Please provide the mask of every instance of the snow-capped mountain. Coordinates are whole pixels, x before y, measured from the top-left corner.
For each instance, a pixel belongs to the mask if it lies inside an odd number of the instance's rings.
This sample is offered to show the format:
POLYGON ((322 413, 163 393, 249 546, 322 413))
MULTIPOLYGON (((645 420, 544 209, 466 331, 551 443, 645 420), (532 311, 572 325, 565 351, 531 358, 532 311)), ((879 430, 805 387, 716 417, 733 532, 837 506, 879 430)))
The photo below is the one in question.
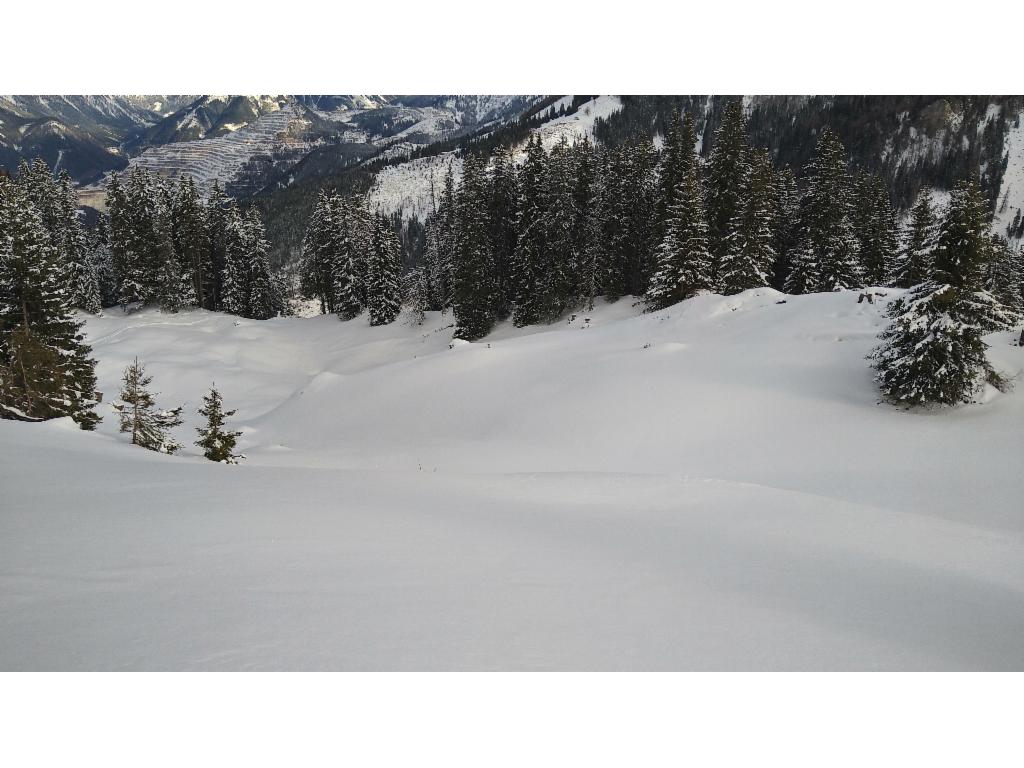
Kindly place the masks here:
MULTIPOLYGON (((287 186, 295 182, 330 175, 372 158, 404 158, 414 150, 491 123, 498 123, 516 116, 534 97, 512 96, 314 96, 202 96, 145 128, 125 144, 126 162, 111 171, 139 165, 172 179, 186 173, 195 177, 201 189, 207 192, 216 178, 235 196, 250 196, 266 188, 287 186)), ((83 203, 99 207, 103 201, 103 179, 83 188, 83 203)))
POLYGON ((120 168, 126 164, 125 147, 149 127, 194 97, 153 95, 97 96, 0 96, 0 167, 13 169, 20 159, 44 158, 50 166, 65 169, 78 181, 93 181, 109 170, 120 168))
MULTIPOLYGON (((611 146, 641 134, 660 144, 669 114, 681 109, 696 115, 700 152, 709 154, 727 96, 620 96, 369 95, 133 96, 0 96, 0 165, 12 171, 19 159, 41 156, 53 167, 67 170, 83 184, 82 203, 98 207, 103 204, 103 176, 139 164, 170 178, 189 173, 207 190, 216 177, 236 197, 260 196, 278 261, 294 257, 304 224, 320 188, 368 192, 371 206, 384 213, 423 218, 429 207, 431 184, 437 184, 449 166, 458 175, 462 153, 469 144, 494 139, 520 146, 535 132, 548 149, 562 137, 584 137, 611 146)), ((789 165, 799 174, 811 158, 817 136, 826 124, 837 130, 855 166, 883 173, 899 210, 906 213, 922 187, 932 187, 940 197, 957 179, 977 170, 994 211, 995 229, 1017 242, 1024 232, 1024 134, 1022 97, 953 96, 744 96, 752 145, 767 147, 778 166, 789 165)))
POLYGON ((514 118, 535 97, 519 96, 246 95, 154 96, 0 96, 0 166, 12 170, 21 158, 43 157, 51 167, 66 168, 77 181, 89 186, 106 174, 137 162, 173 177, 187 172, 208 185, 216 176, 237 195, 252 194, 268 184, 332 173, 358 161, 381 155, 398 157, 415 149, 488 123, 514 118), (295 177, 284 173, 296 165, 295 177), (310 154, 312 162, 300 164, 310 154))

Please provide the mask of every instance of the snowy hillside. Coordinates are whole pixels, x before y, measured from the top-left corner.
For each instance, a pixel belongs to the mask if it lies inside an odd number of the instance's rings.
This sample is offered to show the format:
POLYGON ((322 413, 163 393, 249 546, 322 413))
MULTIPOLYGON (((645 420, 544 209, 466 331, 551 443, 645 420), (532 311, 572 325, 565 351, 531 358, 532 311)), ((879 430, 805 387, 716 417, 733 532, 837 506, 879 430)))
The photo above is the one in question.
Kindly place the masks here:
POLYGON ((998 232, 1002 231, 1018 217, 1024 215, 1024 123, 1018 114, 1016 125, 1011 128, 1005 140, 1004 147, 1006 166, 997 200, 993 223, 993 229, 998 232))
MULTIPOLYGON (((764 288, 731 297, 705 296, 644 316, 626 299, 542 328, 501 327, 481 342, 452 344, 450 316, 378 327, 326 317, 252 321, 208 312, 119 314, 88 319, 104 400, 116 400, 121 369, 137 355, 148 366, 162 405, 187 404, 183 455, 166 457, 127 445, 108 411, 97 433, 79 432, 64 422, 0 424, 0 669, 1019 669, 1024 662, 1024 451, 1022 394, 986 394, 988 402, 944 411, 906 412, 880 403, 865 358, 883 321, 884 303, 858 305, 856 292, 789 297, 764 288), (236 468, 206 462, 190 444, 201 395, 213 380, 233 409, 248 460, 236 468)), ((993 364, 1012 378, 1024 371, 1024 354, 1007 333, 988 336, 993 364)))
POLYGON ((376 174, 373 184, 367 195, 367 203, 371 210, 377 210, 386 214, 400 211, 406 220, 416 216, 423 221, 432 212, 431 193, 438 199, 443 188, 445 176, 450 166, 457 185, 462 173, 462 159, 453 152, 446 152, 433 156, 420 158, 395 165, 386 166, 376 174))
MULTIPOLYGON (((376 176, 368 195, 369 206, 386 214, 401 212, 405 220, 416 216, 423 220, 430 211, 431 180, 437 190, 443 181, 447 168, 451 163, 457 184, 461 173, 462 159, 454 152, 445 152, 434 156, 416 159, 384 167, 376 176)), ((576 112, 547 121, 531 132, 540 136, 544 149, 549 150, 564 138, 571 143, 585 138, 593 141, 593 128, 596 119, 606 117, 622 108, 621 100, 615 96, 598 96, 580 106, 576 112)), ((571 105, 574 96, 563 96, 552 105, 555 110, 571 105)), ((514 154, 515 160, 520 163, 525 157, 525 140, 514 154)))

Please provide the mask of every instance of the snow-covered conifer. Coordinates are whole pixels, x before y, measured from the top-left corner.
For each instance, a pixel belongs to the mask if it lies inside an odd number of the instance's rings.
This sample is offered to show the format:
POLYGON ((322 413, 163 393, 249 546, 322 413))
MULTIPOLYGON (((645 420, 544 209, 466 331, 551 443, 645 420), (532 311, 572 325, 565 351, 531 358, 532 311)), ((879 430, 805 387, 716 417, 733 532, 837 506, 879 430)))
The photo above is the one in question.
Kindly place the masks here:
POLYGON ((904 233, 902 245, 893 272, 892 281, 897 287, 909 288, 925 281, 931 273, 931 261, 936 244, 937 232, 937 220, 930 190, 926 188, 921 191, 911 213, 910 220, 904 233))
POLYGON ((544 316, 544 293, 547 280, 546 268, 548 249, 548 240, 546 228, 549 199, 546 172, 547 157, 539 138, 534 135, 527 143, 526 158, 519 172, 518 236, 513 259, 513 275, 512 282, 514 294, 513 323, 520 327, 540 322, 544 316))
MULTIPOLYGON (((746 123, 740 99, 731 99, 725 107, 721 125, 715 133, 708 164, 707 183, 707 202, 708 242, 713 261, 712 277, 717 282, 720 263, 735 237, 734 228, 740 221, 740 214, 750 174, 750 149, 746 134, 746 123)), ((692 151, 692 147, 687 145, 685 151, 692 151)))
POLYGON ((702 290, 710 290, 713 286, 713 259, 708 247, 708 229, 703 202, 704 198, 695 148, 696 139, 692 117, 687 114, 682 131, 684 146, 689 148, 684 157, 684 165, 678 172, 679 179, 674 202, 669 214, 665 235, 657 251, 657 268, 645 297, 649 309, 661 309, 689 297, 702 290))
POLYGON ((464 159, 462 184, 459 190, 457 206, 458 236, 455 267, 454 311, 456 322, 455 337, 469 341, 479 339, 490 331, 495 319, 493 310, 494 282, 487 217, 487 204, 488 198, 484 162, 480 157, 470 154, 464 159))
POLYGON ((820 292, 860 286, 862 281, 858 259, 858 245, 852 222, 853 208, 846 150, 831 129, 825 128, 818 142, 816 156, 809 168, 807 191, 803 199, 802 222, 802 234, 795 258, 791 259, 791 270, 799 272, 787 278, 787 288, 801 286, 803 292, 820 292))
POLYGON ((205 207, 196 187, 194 178, 190 175, 181 174, 172 209, 173 236, 174 246, 182 271, 191 281, 191 291, 197 306, 210 309, 214 308, 215 284, 210 256, 205 207))
POLYGON ((950 405, 969 400, 985 381, 999 382, 986 357, 983 334, 1006 327, 1017 319, 983 289, 983 277, 990 251, 987 229, 988 210, 975 181, 959 182, 952 192, 949 207, 942 225, 931 277, 891 304, 887 312, 892 322, 880 336, 881 344, 872 354, 878 382, 885 397, 893 402, 910 405, 933 403, 950 405))
POLYGON ((84 429, 92 429, 99 420, 93 409, 97 403, 95 363, 89 356, 91 349, 84 341, 80 322, 75 319, 67 297, 66 280, 41 216, 23 187, 0 177, 0 410, 3 417, 36 420, 70 416, 84 429))
POLYGON ((226 419, 235 415, 236 410, 224 411, 222 397, 214 384, 203 399, 204 405, 197 412, 206 419, 206 426, 195 428, 201 438, 194 443, 203 449, 203 456, 212 461, 228 464, 237 464, 240 459, 245 459, 244 455, 234 453, 237 440, 243 433, 226 428, 226 419))
POLYGON ((396 319, 401 309, 402 298, 401 281, 400 245, 394 232, 385 218, 377 216, 374 226, 372 244, 372 252, 367 275, 368 314, 370 325, 379 325, 391 323, 396 319))
POLYGON ((745 189, 733 221, 729 226, 721 256, 718 283, 723 294, 732 294, 767 285, 773 269, 776 255, 774 247, 775 179, 770 159, 766 152, 758 152, 751 161, 745 189))
POLYGON ((172 429, 184 423, 180 417, 183 406, 167 410, 157 408, 154 394, 150 393, 147 388, 152 382, 152 376, 145 375, 145 368, 136 358, 133 363, 125 368, 122 379, 123 384, 119 402, 111 404, 120 417, 120 432, 131 435, 131 443, 153 451, 172 454, 182 446, 167 434, 172 429))

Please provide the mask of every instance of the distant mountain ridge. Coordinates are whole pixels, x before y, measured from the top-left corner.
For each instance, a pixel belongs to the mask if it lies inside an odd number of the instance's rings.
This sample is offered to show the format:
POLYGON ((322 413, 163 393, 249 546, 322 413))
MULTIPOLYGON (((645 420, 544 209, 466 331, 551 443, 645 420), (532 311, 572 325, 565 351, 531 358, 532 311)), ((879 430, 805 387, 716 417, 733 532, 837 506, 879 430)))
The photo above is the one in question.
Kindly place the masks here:
POLYGON ((0 165, 12 171, 21 159, 44 158, 51 167, 66 169, 79 184, 94 185, 106 175, 138 163, 168 176, 191 174, 207 187, 216 177, 237 196, 253 194, 265 186, 283 180, 285 171, 315 151, 318 160, 305 168, 305 175, 337 170, 380 153, 400 154, 487 123, 512 118, 536 97, 525 96, 248 95, 202 96, 0 96, 0 165))

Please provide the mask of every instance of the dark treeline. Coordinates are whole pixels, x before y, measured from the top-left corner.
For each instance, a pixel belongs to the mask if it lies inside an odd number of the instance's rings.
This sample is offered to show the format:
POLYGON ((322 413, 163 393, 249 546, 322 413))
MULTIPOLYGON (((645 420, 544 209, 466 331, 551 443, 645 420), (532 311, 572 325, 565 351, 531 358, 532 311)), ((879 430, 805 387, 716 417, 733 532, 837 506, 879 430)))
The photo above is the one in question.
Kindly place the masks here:
POLYGON ((108 281, 100 284, 104 306, 156 305, 171 311, 191 307, 219 310, 254 319, 265 319, 288 312, 284 279, 271 270, 265 230, 255 208, 244 210, 215 183, 208 199, 203 200, 191 176, 183 176, 175 186, 137 166, 123 181, 115 174, 107 185, 107 213, 100 225, 101 236, 96 238, 108 265, 108 281))
POLYGON ((191 177, 183 177, 176 186, 135 168, 124 181, 114 175, 108 187, 107 212, 90 231, 82 226, 74 184, 65 172, 55 178, 44 161, 21 164, 15 177, 0 176, 0 416, 30 421, 69 416, 88 430, 98 422, 95 366, 73 310, 96 313, 107 307, 157 306, 168 312, 198 306, 262 320, 289 311, 283 279, 270 270, 262 224, 254 209, 244 211, 215 185, 208 201, 201 198, 191 177))
POLYGON ((401 247, 391 219, 368 213, 362 199, 356 196, 347 197, 322 191, 305 233, 299 268, 300 289, 305 297, 318 300, 321 313, 336 313, 343 319, 351 319, 366 310, 371 325, 388 324, 396 319, 403 303, 401 247))
MULTIPOLYGON (((536 137, 527 141, 525 159, 517 166, 508 148, 493 149, 489 157, 467 152, 458 186, 450 170, 424 226, 424 253, 410 280, 413 304, 420 311, 453 309, 459 338, 472 339, 483 337, 497 320, 510 318, 518 325, 551 322, 567 311, 590 307, 598 294, 612 300, 627 295, 642 297, 649 308, 663 308, 704 290, 729 294, 766 285, 796 294, 884 284, 908 287, 926 279, 937 235, 938 217, 928 193, 921 195, 908 225, 901 232, 893 202, 881 175, 862 169, 852 170, 848 154, 836 135, 826 127, 820 134, 814 156, 797 179, 790 167, 775 167, 768 152, 752 146, 739 100, 727 104, 706 160, 699 155, 694 119, 676 114, 669 123, 660 152, 646 137, 622 141, 612 148, 562 141, 546 152, 536 137)), ((989 237, 990 254, 1011 253, 1004 238, 989 237)))
POLYGON ((94 410, 100 398, 96 390, 95 361, 90 357, 91 349, 84 341, 81 321, 75 318, 74 307, 99 310, 98 292, 87 239, 78 219, 77 201, 69 175, 63 174, 55 181, 46 164, 38 160, 33 166, 22 165, 16 179, 0 175, 0 417, 33 422, 70 415, 83 429, 93 429, 99 420, 94 410))
MULTIPOLYGON (((513 157, 515 143, 483 142, 464 150, 458 180, 452 166, 433 192, 429 215, 423 223, 371 213, 359 195, 322 191, 305 228, 297 281, 302 293, 345 320, 364 313, 373 326, 395 321, 405 303, 417 313, 452 310, 457 338, 482 339, 500 319, 524 325, 552 322, 568 312, 592 307, 595 298, 637 297, 653 311, 703 292, 734 293, 768 285, 793 294, 890 285, 914 290, 892 306, 892 324, 875 359, 884 393, 898 402, 949 402, 967 397, 981 378, 999 383, 984 361, 982 332, 1007 325, 1021 311, 1024 256, 991 230, 992 201, 978 172, 955 184, 948 206, 939 207, 925 188, 901 228, 885 177, 867 167, 852 168, 847 148, 827 125, 818 132, 813 154, 799 170, 775 163, 772 152, 756 146, 741 102, 733 99, 723 106, 712 135, 697 139, 696 107, 672 111, 658 147, 645 132, 609 145, 562 140, 547 151, 535 134, 526 141, 524 157, 513 157), (704 157, 698 149, 710 137, 711 149, 704 157)), ((35 420, 69 414, 86 429, 96 424, 94 363, 72 310, 97 312, 106 307, 156 306, 168 311, 195 306, 261 320, 289 312, 285 280, 271 270, 264 224, 255 207, 242 208, 215 184, 206 199, 187 175, 174 184, 138 168, 108 183, 107 210, 93 230, 83 228, 71 179, 38 161, 0 179, 0 409, 5 417, 35 420)))
MULTIPOLYGON (((951 189, 957 181, 979 171, 980 188, 993 209, 1006 201, 996 200, 1007 161, 1003 149, 1005 136, 1015 125, 1024 100, 1021 96, 846 96, 757 96, 749 102, 748 130, 755 145, 767 149, 777 164, 799 170, 808 166, 814 155, 816 139, 827 126, 837 135, 861 167, 883 175, 895 206, 902 211, 910 207, 924 187, 951 189), (922 152, 922 141, 927 142, 928 150, 922 152)), ((623 109, 595 122, 595 137, 607 147, 637 136, 665 135, 674 115, 682 112, 693 113, 704 156, 715 150, 714 138, 729 109, 730 97, 696 96, 622 96, 623 109)))

